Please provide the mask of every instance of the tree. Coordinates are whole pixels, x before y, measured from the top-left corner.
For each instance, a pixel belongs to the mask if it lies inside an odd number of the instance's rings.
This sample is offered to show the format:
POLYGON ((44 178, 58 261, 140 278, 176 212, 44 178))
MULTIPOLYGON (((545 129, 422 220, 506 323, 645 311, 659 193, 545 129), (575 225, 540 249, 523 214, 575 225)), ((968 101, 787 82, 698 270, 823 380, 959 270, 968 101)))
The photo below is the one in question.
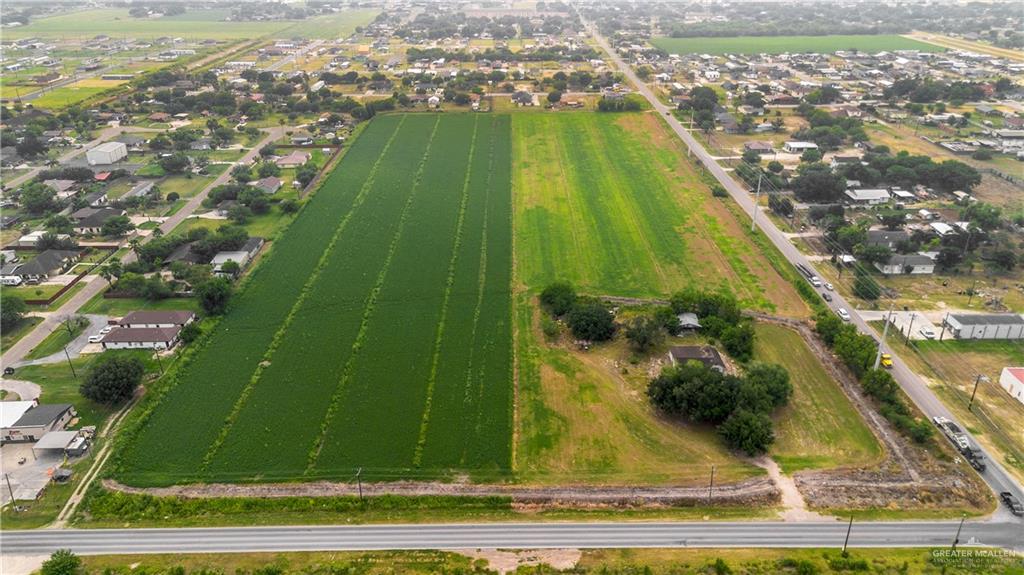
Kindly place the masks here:
POLYGON ((226 310, 232 294, 232 290, 230 282, 226 279, 221 277, 215 277, 201 284, 195 288, 196 297, 205 313, 209 315, 218 315, 223 314, 226 310))
POLYGON ((962 250, 955 247, 947 246, 941 248, 935 259, 936 264, 940 269, 945 270, 951 269, 960 263, 962 259, 962 250))
POLYGON ((23 137, 22 141, 16 144, 15 148, 18 155, 25 158, 32 158, 45 154, 47 149, 45 144, 35 136, 30 134, 23 137))
POLYGON ((821 152, 817 149, 808 149, 802 153, 800 160, 805 163, 812 163, 821 161, 822 156, 821 152))
POLYGON ((180 199, 180 194, 177 192, 171 192, 167 194, 166 199, 167 202, 172 203, 180 199))
POLYGON ((960 210, 960 217, 962 220, 969 221, 982 230, 989 231, 996 229, 1000 226, 1001 214, 1001 208, 985 202, 973 202, 960 210))
POLYGON ((253 179, 250 167, 245 165, 235 165, 231 171, 231 177, 237 181, 243 183, 247 183, 253 179))
POLYGON ((884 264, 892 257, 892 253, 891 249, 884 245, 865 245, 861 244, 855 251, 857 256, 860 260, 872 265, 877 264, 884 264))
POLYGON ((771 160, 767 165, 768 170, 776 174, 780 174, 784 170, 784 166, 782 163, 775 160, 771 160))
POLYGON ((642 317, 634 317, 629 323, 625 331, 625 335, 631 346, 637 353, 645 353, 659 344, 664 340, 664 332, 661 324, 653 317, 642 317))
POLYGON ((797 198, 803 201, 830 202, 838 201, 842 196, 845 190, 845 178, 833 172, 827 164, 817 162, 802 164, 798 170, 798 175, 791 181, 791 186, 797 198))
POLYGON ((752 358, 755 334, 753 327, 750 323, 742 323, 737 325, 731 325, 723 330, 720 337, 721 342, 726 351, 733 357, 741 361, 746 361, 752 358))
POLYGON ((202 332, 197 323, 194 321, 184 326, 179 333, 179 337, 183 344, 187 344, 191 343, 197 339, 202 332))
POLYGON ((558 90, 552 90, 547 96, 548 102, 554 104, 560 102, 562 98, 562 92, 558 90))
POLYGON ((102 354, 93 364, 80 388, 80 392, 83 396, 96 402, 111 405, 119 404, 130 398, 141 382, 144 371, 144 366, 139 358, 116 355, 102 354))
POLYGON ((236 224, 241 225, 246 223, 252 215, 252 211, 247 206, 241 205, 234 205, 228 211, 228 218, 236 224))
POLYGON ((868 272, 858 269, 856 272, 853 288, 854 295, 862 299, 871 301, 876 300, 880 297, 880 288, 877 282, 872 278, 868 272))
POLYGON ((947 160, 935 166, 930 175, 930 181, 935 188, 949 192, 958 190, 966 192, 970 192, 974 187, 981 183, 981 175, 975 168, 956 160, 947 160))
POLYGON ((32 183, 25 187, 20 194, 20 202, 23 208, 32 214, 37 215, 52 211, 56 206, 56 194, 54 190, 40 183, 32 183))
POLYGON ((59 214, 53 214, 46 218, 44 225, 48 230, 58 233, 71 234, 74 226, 74 221, 67 216, 59 214))
POLYGON ((135 229, 135 227, 127 216, 122 215, 109 218, 103 224, 101 228, 101 235, 108 237, 123 237, 128 233, 135 229))
POLYGON ((753 165, 759 164, 761 160, 761 156, 757 151, 753 150, 745 150, 742 155, 742 159, 745 163, 753 165))
POLYGON ((792 395, 793 389, 788 371, 782 365, 760 362, 753 362, 746 369, 746 380, 749 385, 756 386, 763 388, 771 398, 772 407, 776 408, 784 406, 792 395))
POLYGON ((180 173, 185 171, 190 165, 190 157, 181 152, 177 152, 169 156, 161 158, 158 162, 161 168, 170 173, 180 173))
POLYGON ((299 206, 295 200, 291 199, 286 199, 279 204, 280 209, 282 213, 287 214, 292 214, 298 211, 299 206))
POLYGON ((308 162, 298 168, 295 175, 295 180, 299 182, 303 188, 315 179, 318 171, 317 167, 313 164, 308 162))
POLYGON ((261 162, 257 170, 260 178, 266 178, 280 175, 281 171, 280 167, 272 162, 261 162))
POLYGON ((1014 252, 1008 249, 1002 248, 993 252, 992 257, 992 264, 1005 271, 1011 271, 1017 264, 1017 257, 1014 252))
POLYGON ((228 260, 221 265, 221 271, 233 277, 237 277, 241 270, 241 266, 236 262, 232 260, 228 260))
POLYGON ((541 293, 539 297, 540 302, 553 316, 562 316, 566 314, 571 310, 577 299, 577 295, 572 285, 567 282, 556 282, 546 287, 541 293))
POLYGON ((49 559, 43 562, 40 571, 41 575, 77 575, 81 566, 81 559, 68 549, 61 549, 52 553, 49 559))
POLYGON ((717 430, 731 449, 742 451, 751 456, 759 455, 765 452, 775 439, 770 418, 762 413, 756 413, 743 409, 739 409, 725 420, 717 430))
POLYGON ((2 304, 0 307, 0 329, 7 331, 13 329, 23 318, 28 309, 27 304, 20 298, 16 296, 4 296, 2 304))
POLYGON ((581 301, 577 300, 567 315, 566 320, 574 336, 579 339, 597 342, 608 340, 614 335, 615 325, 611 314, 601 302, 594 300, 581 301))
POLYGON ((902 228, 906 222, 906 214, 902 211, 897 210, 893 211, 885 212, 879 215, 879 220, 888 230, 893 231, 902 228))

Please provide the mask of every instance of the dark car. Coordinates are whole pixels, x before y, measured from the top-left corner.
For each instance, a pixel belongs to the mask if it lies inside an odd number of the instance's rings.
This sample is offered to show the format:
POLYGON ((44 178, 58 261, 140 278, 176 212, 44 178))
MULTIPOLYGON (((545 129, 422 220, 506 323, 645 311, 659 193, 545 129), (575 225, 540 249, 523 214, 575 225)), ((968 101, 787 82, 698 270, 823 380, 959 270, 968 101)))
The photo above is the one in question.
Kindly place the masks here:
POLYGON ((1017 516, 1024 516, 1024 506, 1011 492, 1001 492, 1000 496, 1005 505, 1010 509, 1011 513, 1017 516))
POLYGON ((15 371, 13 367, 5 367, 3 371, 4 375, 13 375, 15 371))
POLYGON ((831 302, 833 299, 831 295, 827 292, 822 292, 821 295, 823 299, 827 302, 831 302))

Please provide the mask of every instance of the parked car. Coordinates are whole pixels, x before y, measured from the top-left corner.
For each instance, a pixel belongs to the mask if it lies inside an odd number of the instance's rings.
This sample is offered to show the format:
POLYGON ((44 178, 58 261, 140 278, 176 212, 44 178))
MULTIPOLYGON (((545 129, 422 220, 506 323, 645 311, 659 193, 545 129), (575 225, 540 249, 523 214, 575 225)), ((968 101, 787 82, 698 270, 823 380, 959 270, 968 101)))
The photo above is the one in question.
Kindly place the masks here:
POLYGON ((834 290, 834 288, 832 284, 828 282, 827 281, 824 285, 827 290, 832 291, 834 290))
POLYGON ((104 334, 97 334, 88 337, 88 342, 91 343, 99 343, 103 340, 104 336, 104 334))
POLYGON ((844 308, 839 308, 837 311, 837 315, 844 321, 850 321, 851 317, 848 311, 844 308))
POLYGON ((827 292, 822 292, 821 295, 823 299, 827 302, 831 302, 833 299, 831 295, 827 292))
POLYGON ((1024 506, 1011 492, 1001 492, 1000 496, 1005 505, 1008 507, 1012 514, 1019 516, 1024 516, 1024 506))
POLYGON ((110 325, 108 325, 104 327, 99 331, 100 336, 101 335, 105 335, 109 333, 112 331, 114 326, 110 325))
POLYGON ((920 334, 927 339, 934 339, 936 336, 936 334, 932 328, 927 327, 923 327, 918 330, 920 334))

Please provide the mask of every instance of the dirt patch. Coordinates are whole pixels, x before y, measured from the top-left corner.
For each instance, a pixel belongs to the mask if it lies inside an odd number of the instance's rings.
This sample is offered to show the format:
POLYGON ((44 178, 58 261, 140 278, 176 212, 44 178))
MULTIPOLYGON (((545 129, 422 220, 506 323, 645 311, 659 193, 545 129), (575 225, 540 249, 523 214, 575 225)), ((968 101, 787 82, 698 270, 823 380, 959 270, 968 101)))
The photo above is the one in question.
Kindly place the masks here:
POLYGON ((516 572, 520 567, 537 567, 544 565, 560 571, 564 571, 574 568, 582 556, 582 552, 577 549, 553 549, 508 551, 492 549, 474 549, 472 550, 455 550, 460 554, 475 560, 482 560, 487 562, 487 567, 501 574, 516 572))
MULTIPOLYGON (((710 503, 750 506, 774 504, 778 499, 778 492, 771 480, 763 477, 736 483, 716 486, 710 500, 706 487, 562 486, 552 487, 406 481, 385 483, 362 483, 362 492, 365 497, 388 495, 415 496, 437 495, 460 496, 502 496, 512 498, 513 505, 528 506, 559 507, 599 506, 614 507, 677 506, 691 506, 710 503)), ((271 484, 194 484, 155 488, 140 488, 127 486, 107 478, 102 482, 106 489, 118 492, 166 497, 209 498, 257 497, 262 498, 350 496, 359 495, 359 485, 352 483, 326 482, 271 484)))

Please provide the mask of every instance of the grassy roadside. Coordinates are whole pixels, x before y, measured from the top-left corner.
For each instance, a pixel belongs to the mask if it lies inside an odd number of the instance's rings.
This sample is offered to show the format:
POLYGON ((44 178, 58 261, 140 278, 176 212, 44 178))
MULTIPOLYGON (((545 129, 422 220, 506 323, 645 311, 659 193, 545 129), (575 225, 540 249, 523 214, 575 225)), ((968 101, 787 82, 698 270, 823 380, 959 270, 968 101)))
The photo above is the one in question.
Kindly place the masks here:
POLYGON ((13 329, 4 331, 0 340, 0 352, 5 352, 27 334, 31 332, 35 327, 43 321, 43 317, 29 316, 22 319, 13 329))
POLYGON ((898 573, 912 575, 941 572, 951 575, 972 573, 1021 574, 1021 560, 995 551, 987 558, 978 553, 951 560, 934 549, 853 549, 845 561, 837 549, 627 549, 470 552, 466 554, 436 551, 324 552, 306 553, 114 555, 83 557, 83 573, 236 573, 241 575, 269 569, 276 573, 356 573, 367 574, 484 573, 499 567, 515 568, 517 573, 571 573, 704 575, 708 573, 745 573, 749 574, 792 573, 802 574, 868 571, 875 573, 898 573))

